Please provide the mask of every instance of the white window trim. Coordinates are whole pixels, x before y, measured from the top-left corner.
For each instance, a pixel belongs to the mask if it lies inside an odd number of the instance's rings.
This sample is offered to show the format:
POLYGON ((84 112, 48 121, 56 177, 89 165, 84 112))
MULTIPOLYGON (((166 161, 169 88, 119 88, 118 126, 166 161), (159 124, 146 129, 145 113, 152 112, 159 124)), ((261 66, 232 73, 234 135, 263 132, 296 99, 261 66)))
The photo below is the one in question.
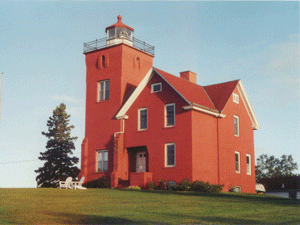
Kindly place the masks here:
MULTIPOLYGON (((98 81, 97 88, 97 102, 101 102, 109 100, 109 96, 110 97, 108 93, 108 99, 106 99, 106 90, 105 92, 106 88, 106 82, 108 81, 109 84, 109 79, 106 80, 104 80, 98 81), (103 98, 105 99, 101 100, 100 99, 100 91, 101 83, 104 83, 104 89, 103 98)), ((109 88, 108 91, 110 91, 109 88)), ((110 87, 110 84, 109 85, 110 87)))
POLYGON ((237 135, 235 132, 235 121, 234 124, 234 136, 239 137, 240 133, 240 129, 239 128, 240 124, 239 126, 239 117, 235 115, 234 114, 234 119, 237 119, 237 135))
POLYGON ((233 94, 233 102, 239 104, 239 95, 234 93, 233 94))
POLYGON ((175 103, 169 103, 171 104, 166 104, 165 107, 164 112, 165 116, 164 114, 165 122, 165 124, 164 122, 165 127, 174 127, 176 123, 175 124, 176 119, 175 121, 176 117, 176 112, 175 103), (174 125, 167 125, 167 107, 172 105, 173 105, 174 105, 174 125))
POLYGON ((251 171, 252 167, 251 166, 251 155, 250 154, 246 154, 246 167, 247 175, 251 175, 251 171), (247 157, 249 157, 249 165, 247 162, 247 157))
POLYGON ((165 167, 175 167, 176 165, 176 144, 174 143, 166 143, 165 146, 165 167), (168 159, 167 155, 168 157, 167 147, 172 145, 173 145, 174 145, 174 165, 168 165, 168 159))
POLYGON ((155 83, 151 85, 151 93, 161 92, 162 90, 162 83, 155 83), (154 91, 154 86, 155 86, 158 85, 160 86, 160 90, 156 91, 154 91))
POLYGON ((141 108, 139 109, 138 110, 138 130, 141 131, 149 129, 148 128, 148 108, 141 108), (141 119, 140 115, 141 117, 141 112, 142 110, 146 110, 147 112, 147 128, 141 128, 141 119))
MULTIPOLYGON (((96 172, 107 172, 108 171, 108 167, 107 170, 98 170, 98 162, 99 162, 98 158, 99 152, 103 152, 101 153, 104 154, 102 153, 107 152, 107 162, 109 162, 108 152, 109 151, 105 149, 103 150, 97 150, 96 153, 96 172)), ((104 167, 103 161, 104 160, 102 160, 102 167, 103 165, 104 167)), ((103 159, 103 154, 102 157, 102 158, 103 159)))
POLYGON ((242 171, 240 170, 241 168, 240 153, 241 152, 235 151, 234 160, 235 166, 234 164, 235 168, 235 172, 238 173, 240 173, 242 171), (236 170, 236 153, 238 156, 238 170, 236 170))

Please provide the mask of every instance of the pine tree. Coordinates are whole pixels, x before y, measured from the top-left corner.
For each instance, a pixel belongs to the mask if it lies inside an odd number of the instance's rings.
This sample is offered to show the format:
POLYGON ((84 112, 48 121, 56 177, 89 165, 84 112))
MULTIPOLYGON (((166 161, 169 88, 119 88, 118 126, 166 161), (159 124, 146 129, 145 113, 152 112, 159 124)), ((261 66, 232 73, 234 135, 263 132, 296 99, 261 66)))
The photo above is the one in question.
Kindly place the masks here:
POLYGON ((58 187, 60 180, 66 180, 66 178, 70 176, 74 179, 77 177, 80 171, 78 167, 75 166, 79 160, 77 157, 70 157, 75 149, 74 141, 78 137, 71 137, 71 131, 74 127, 73 125, 69 125, 69 120, 70 116, 66 112, 66 106, 62 103, 53 111, 53 115, 47 120, 48 132, 42 132, 42 135, 45 135, 48 139, 46 146, 46 151, 40 153, 39 160, 45 161, 44 166, 34 171, 39 174, 36 178, 38 188, 39 187, 58 187))

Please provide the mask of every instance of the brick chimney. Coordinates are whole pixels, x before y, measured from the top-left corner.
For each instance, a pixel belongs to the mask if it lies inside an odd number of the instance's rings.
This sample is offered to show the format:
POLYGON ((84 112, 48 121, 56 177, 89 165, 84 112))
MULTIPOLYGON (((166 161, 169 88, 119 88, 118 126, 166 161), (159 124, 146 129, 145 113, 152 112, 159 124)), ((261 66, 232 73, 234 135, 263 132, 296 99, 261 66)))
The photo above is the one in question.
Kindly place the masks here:
POLYGON ((193 72, 189 71, 183 71, 185 72, 180 72, 180 78, 184 79, 196 84, 197 82, 197 74, 193 72))

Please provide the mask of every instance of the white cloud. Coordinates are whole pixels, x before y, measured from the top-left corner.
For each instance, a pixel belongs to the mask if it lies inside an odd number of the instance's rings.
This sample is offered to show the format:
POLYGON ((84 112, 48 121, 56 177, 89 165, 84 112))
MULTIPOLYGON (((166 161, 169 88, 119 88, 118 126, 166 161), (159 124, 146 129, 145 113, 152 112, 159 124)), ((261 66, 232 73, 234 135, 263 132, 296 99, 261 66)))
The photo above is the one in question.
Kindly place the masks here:
POLYGON ((78 101, 76 98, 64 95, 59 95, 61 96, 56 95, 55 96, 51 96, 52 99, 54 100, 58 100, 64 102, 73 103, 77 103, 78 101))

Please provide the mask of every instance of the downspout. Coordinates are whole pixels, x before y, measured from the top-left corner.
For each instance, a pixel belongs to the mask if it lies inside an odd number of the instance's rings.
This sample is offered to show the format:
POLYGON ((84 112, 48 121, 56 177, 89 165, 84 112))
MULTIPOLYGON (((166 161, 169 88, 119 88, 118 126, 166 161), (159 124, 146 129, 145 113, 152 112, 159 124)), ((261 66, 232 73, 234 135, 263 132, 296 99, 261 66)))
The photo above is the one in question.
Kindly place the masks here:
POLYGON ((220 151, 219 147, 220 149, 219 140, 219 119, 221 118, 217 117, 217 155, 218 159, 217 157, 218 169, 218 185, 220 185, 220 151))
POLYGON ((115 139, 117 134, 120 134, 125 132, 125 119, 128 119, 125 117, 120 118, 122 119, 122 130, 118 132, 115 132, 114 135, 114 139, 115 139))

